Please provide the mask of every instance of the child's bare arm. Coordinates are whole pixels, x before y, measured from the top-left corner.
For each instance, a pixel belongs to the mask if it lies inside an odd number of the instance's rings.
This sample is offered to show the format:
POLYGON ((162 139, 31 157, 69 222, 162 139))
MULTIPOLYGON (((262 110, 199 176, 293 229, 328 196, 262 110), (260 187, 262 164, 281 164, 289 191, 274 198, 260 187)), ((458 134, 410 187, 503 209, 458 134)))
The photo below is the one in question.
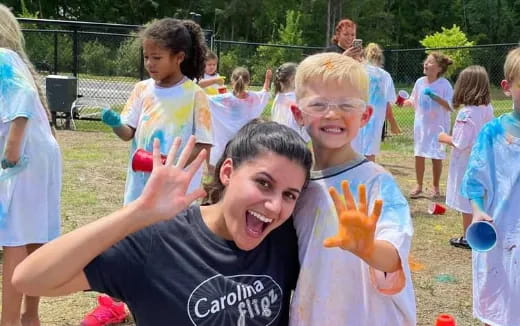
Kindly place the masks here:
POLYGON ((21 148, 26 127, 28 119, 24 117, 18 117, 12 121, 10 126, 5 149, 3 155, 3 159, 7 160, 10 163, 16 164, 20 158, 21 154, 21 148))
POLYGON ((214 84, 224 85, 224 78, 222 77, 213 77, 215 78, 210 78, 202 80, 199 81, 198 84, 200 87, 204 88, 214 84))
POLYGON ((263 90, 268 91, 270 90, 271 84, 272 72, 269 68, 268 70, 266 70, 265 78, 263 88, 263 90))
POLYGON ((397 122, 393 114, 392 105, 389 103, 387 103, 386 110, 386 121, 387 119, 390 125, 391 132, 396 135, 401 133, 401 131, 397 122))
POLYGON ((368 209, 365 185, 360 185, 358 190, 359 196, 359 207, 357 208, 353 197, 350 191, 348 182, 343 180, 342 186, 345 201, 345 205, 336 190, 332 187, 329 191, 335 205, 339 221, 339 226, 338 233, 334 236, 327 239, 323 242, 325 247, 338 247, 351 252, 363 260, 372 267, 378 270, 391 273, 397 271, 401 268, 401 262, 396 248, 389 242, 375 239, 375 231, 378 220, 382 210, 382 199, 375 202, 372 214, 368 216, 368 209))
POLYGON ((129 140, 133 139, 135 133, 135 129, 127 125, 120 125, 122 126, 112 128, 115 134, 121 139, 125 141, 129 141, 129 140))

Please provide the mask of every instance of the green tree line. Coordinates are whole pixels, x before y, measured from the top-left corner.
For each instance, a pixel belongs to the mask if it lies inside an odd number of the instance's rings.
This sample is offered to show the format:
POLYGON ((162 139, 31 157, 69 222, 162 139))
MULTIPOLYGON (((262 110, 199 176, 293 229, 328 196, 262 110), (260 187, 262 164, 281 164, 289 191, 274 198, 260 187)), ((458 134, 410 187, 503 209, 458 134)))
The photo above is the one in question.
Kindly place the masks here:
POLYGON ((302 44, 314 46, 325 46, 330 38, 334 23, 341 17, 351 18, 358 23, 358 36, 368 41, 378 42, 386 48, 404 48, 419 47, 424 36, 438 31, 443 27, 458 25, 471 41, 480 44, 517 42, 520 31, 520 0, 324 0, 135 0, 2 0, 3 3, 12 8, 17 15, 23 14, 24 6, 28 12, 35 13, 38 18, 88 21, 133 24, 143 24, 153 19, 167 16, 182 18, 189 18, 191 12, 199 13, 203 28, 214 30, 218 39, 258 42, 273 42, 280 36, 279 31, 281 25, 285 25, 288 11, 296 12, 299 16, 298 25, 302 44))

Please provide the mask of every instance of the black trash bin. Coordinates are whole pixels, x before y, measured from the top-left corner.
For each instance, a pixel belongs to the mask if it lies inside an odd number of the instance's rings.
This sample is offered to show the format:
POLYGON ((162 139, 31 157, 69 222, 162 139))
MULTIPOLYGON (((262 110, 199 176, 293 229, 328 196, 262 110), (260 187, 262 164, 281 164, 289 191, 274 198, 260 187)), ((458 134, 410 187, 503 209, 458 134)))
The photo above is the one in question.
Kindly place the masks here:
POLYGON ((65 128, 70 130, 71 108, 77 97, 77 78, 73 76, 50 75, 46 77, 46 94, 49 107, 54 125, 57 125, 57 118, 65 119, 65 128))

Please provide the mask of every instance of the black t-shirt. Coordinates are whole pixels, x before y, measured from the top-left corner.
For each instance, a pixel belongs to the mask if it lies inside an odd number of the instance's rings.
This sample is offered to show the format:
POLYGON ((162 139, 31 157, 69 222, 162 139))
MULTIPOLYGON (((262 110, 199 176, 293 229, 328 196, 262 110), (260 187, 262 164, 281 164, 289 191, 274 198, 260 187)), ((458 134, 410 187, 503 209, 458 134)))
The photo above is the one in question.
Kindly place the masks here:
POLYGON ((326 48, 325 48, 323 52, 334 52, 342 54, 342 53, 346 50, 340 47, 340 46, 336 44, 333 44, 326 48))
POLYGON ((209 230, 202 219, 199 206, 192 206, 171 220, 150 226, 127 237, 94 259, 84 270, 92 290, 105 293, 122 300, 128 305, 138 325, 143 326, 198 325, 287 325, 290 295, 295 286, 299 270, 297 240, 291 219, 270 233, 259 246, 250 251, 239 250, 233 242, 221 239, 209 230))

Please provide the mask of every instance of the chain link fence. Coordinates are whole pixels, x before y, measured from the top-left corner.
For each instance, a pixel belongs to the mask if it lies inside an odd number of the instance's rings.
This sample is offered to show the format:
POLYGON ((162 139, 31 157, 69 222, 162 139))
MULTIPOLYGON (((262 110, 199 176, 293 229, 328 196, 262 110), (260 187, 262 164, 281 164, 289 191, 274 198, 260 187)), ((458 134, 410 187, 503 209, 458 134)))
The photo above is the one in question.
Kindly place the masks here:
POLYGON ((18 19, 22 26, 28 55, 42 77, 40 82, 43 87, 56 85, 48 80, 62 80, 62 87, 65 79, 77 89, 72 93, 47 91, 51 112, 57 121, 58 127, 94 130, 107 130, 100 121, 101 107, 108 107, 120 111, 127 99, 135 83, 145 78, 145 72, 140 44, 136 35, 139 25, 128 25, 59 21, 32 19, 18 19), (60 99, 50 99, 51 95, 60 99))
MULTIPOLYGON (((26 40, 27 51, 31 60, 43 76, 41 82, 45 86, 45 76, 63 75, 76 77, 77 87, 73 105, 59 109, 56 114, 63 127, 70 127, 83 130, 108 130, 100 121, 100 107, 107 106, 118 111, 122 109, 135 83, 147 77, 144 65, 140 43, 136 36, 139 26, 135 25, 124 25, 40 20, 34 19, 20 19, 26 40)), ((318 47, 242 42, 213 39, 210 31, 206 31, 206 38, 213 51, 219 56, 219 73, 229 78, 233 69, 238 66, 244 66, 251 71, 253 89, 263 84, 266 69, 274 68, 287 61, 299 62, 307 56, 323 51, 323 47, 318 47)), ((435 49, 461 61, 461 65, 447 77, 454 84, 458 73, 467 65, 477 64, 486 68, 490 77, 493 105, 497 115, 508 111, 511 107, 511 102, 500 89, 499 83, 503 78, 503 64, 509 50, 518 44, 495 44, 469 47, 445 48, 435 49)), ((416 80, 423 75, 422 64, 429 49, 393 49, 385 50, 385 68, 391 75, 397 90, 405 89, 410 93, 416 80)), ((401 129, 401 134, 393 135, 385 129, 382 136, 385 140, 383 148, 402 149, 410 150, 413 143, 413 109, 394 106, 394 114, 401 129)), ((264 114, 269 117, 270 106, 264 114)))
MULTIPOLYGON (((492 103, 496 116, 510 110, 512 105, 511 99, 505 96, 500 87, 500 82, 503 78, 503 65, 507 54, 509 50, 518 46, 515 42, 511 44, 498 44, 467 47, 456 47, 432 49, 389 49, 384 51, 385 61, 384 69, 391 74, 397 91, 404 90, 411 94, 415 81, 423 75, 423 62, 430 51, 440 51, 458 62, 458 67, 451 68, 446 78, 454 85, 459 72, 468 65, 481 65, 487 70, 490 78, 492 103)), ((238 66, 248 67, 252 75, 252 85, 258 87, 263 84, 264 73, 267 68, 274 69, 281 64, 288 61, 299 62, 309 55, 323 51, 322 47, 289 46, 270 44, 213 40, 214 50, 219 57, 219 73, 229 78, 233 69, 238 66)), ((413 146, 414 109, 407 107, 400 107, 394 104, 393 111, 401 130, 399 135, 391 134, 386 124, 382 135, 384 142, 383 148, 411 151, 413 146)), ((456 116, 456 110, 452 115, 452 121, 456 116)), ((265 113, 268 117, 270 108, 265 113)))

